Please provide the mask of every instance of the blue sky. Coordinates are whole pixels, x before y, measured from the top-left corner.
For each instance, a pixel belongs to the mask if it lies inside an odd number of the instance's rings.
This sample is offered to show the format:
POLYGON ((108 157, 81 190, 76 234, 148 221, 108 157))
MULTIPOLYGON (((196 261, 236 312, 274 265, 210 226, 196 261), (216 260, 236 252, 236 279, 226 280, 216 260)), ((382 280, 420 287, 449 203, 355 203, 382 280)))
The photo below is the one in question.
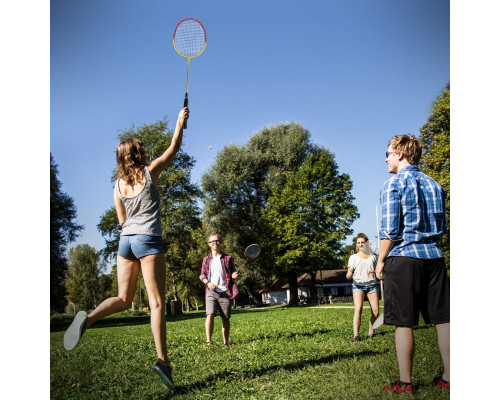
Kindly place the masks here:
POLYGON ((191 177, 197 183, 214 161, 218 151, 230 143, 245 144, 252 135, 268 125, 288 121, 298 121, 311 132, 312 141, 333 151, 341 173, 349 173, 354 183, 353 193, 361 216, 353 226, 355 232, 364 231, 372 240, 376 234, 375 210, 381 185, 388 177, 384 154, 389 137, 402 133, 418 134, 428 115, 433 102, 450 80, 450 3, 441 0, 405 1, 396 0, 312 1, 194 1, 52 0, 50 12, 50 149, 58 165, 63 189, 74 199, 78 212, 78 222, 86 226, 77 243, 87 243, 99 250, 105 244, 96 227, 103 212, 113 205, 111 172, 115 164, 114 153, 119 132, 132 126, 153 123, 167 115, 172 127, 184 99, 186 60, 175 52, 172 45, 173 29, 185 17, 199 18, 207 30, 207 47, 202 56, 192 59, 189 86, 191 116, 182 148, 197 160, 191 177))

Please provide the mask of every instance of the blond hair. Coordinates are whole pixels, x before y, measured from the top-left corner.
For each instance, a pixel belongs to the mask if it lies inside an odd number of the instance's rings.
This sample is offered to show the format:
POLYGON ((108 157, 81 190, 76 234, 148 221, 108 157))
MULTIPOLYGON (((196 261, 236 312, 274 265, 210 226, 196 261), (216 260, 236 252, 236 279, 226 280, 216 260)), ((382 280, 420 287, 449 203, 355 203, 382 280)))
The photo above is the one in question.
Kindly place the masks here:
POLYGON ((422 153, 422 142, 413 135, 395 135, 389 142, 389 144, 392 148, 395 153, 402 154, 409 164, 413 165, 417 165, 419 163, 422 153))

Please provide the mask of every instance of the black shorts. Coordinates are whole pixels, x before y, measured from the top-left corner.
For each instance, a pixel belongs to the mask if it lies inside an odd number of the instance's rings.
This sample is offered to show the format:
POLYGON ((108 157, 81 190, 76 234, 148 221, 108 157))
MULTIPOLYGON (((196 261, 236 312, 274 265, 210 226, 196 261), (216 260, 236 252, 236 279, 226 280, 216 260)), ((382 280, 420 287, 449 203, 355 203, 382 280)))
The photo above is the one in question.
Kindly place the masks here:
POLYGON ((384 324, 411 327, 419 325, 419 311, 426 323, 439 324, 450 322, 450 283, 447 275, 445 263, 443 258, 435 259, 421 259, 406 257, 390 257, 385 261, 383 286, 384 292, 384 324))

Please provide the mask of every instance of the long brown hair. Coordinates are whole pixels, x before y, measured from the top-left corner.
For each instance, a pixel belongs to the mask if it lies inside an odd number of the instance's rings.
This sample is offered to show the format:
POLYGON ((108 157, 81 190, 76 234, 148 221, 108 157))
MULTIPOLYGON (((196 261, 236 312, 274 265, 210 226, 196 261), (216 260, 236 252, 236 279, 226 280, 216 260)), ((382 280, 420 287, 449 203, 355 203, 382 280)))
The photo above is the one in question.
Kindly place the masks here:
POLYGON ((146 157, 146 153, 142 145, 141 141, 135 138, 130 138, 122 141, 118 146, 116 150, 116 158, 118 166, 117 171, 118 177, 124 180, 127 185, 134 186, 135 184, 143 179, 143 172, 144 168, 147 164, 146 157))

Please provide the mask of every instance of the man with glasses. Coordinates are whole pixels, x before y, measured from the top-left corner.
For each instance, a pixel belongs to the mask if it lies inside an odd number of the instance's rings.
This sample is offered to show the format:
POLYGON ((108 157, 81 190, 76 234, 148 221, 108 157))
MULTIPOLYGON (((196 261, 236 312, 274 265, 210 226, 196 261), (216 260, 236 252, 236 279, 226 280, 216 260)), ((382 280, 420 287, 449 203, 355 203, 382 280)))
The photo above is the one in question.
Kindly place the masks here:
POLYGON ((382 207, 382 218, 379 236, 381 240, 376 272, 377 278, 384 280, 384 324, 396 326, 395 341, 400 374, 398 381, 385 387, 384 390, 399 393, 413 393, 412 376, 413 358, 415 350, 413 327, 418 325, 420 312, 426 323, 435 325, 438 337, 438 343, 444 367, 443 375, 436 378, 434 384, 448 390, 450 377, 450 288, 443 253, 438 246, 445 229, 445 200, 446 194, 441 186, 433 179, 418 170, 417 166, 421 157, 422 143, 411 135, 397 135, 390 140, 386 156, 389 173, 396 174, 386 181, 380 195, 382 207))
POLYGON ((219 308, 222 320, 222 334, 224 346, 230 346, 229 337, 231 309, 230 301, 238 294, 238 290, 234 280, 238 277, 238 273, 235 269, 233 259, 231 256, 220 251, 220 247, 221 239, 219 234, 215 233, 209 236, 208 240, 208 244, 211 250, 211 254, 204 258, 202 264, 200 279, 205 286, 206 316, 205 328, 207 341, 207 346, 211 346, 211 341, 214 324, 214 318, 219 308))

